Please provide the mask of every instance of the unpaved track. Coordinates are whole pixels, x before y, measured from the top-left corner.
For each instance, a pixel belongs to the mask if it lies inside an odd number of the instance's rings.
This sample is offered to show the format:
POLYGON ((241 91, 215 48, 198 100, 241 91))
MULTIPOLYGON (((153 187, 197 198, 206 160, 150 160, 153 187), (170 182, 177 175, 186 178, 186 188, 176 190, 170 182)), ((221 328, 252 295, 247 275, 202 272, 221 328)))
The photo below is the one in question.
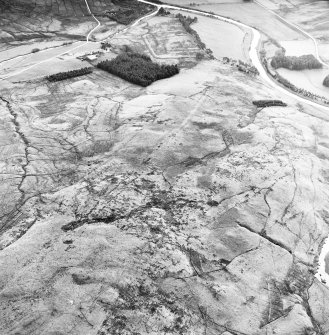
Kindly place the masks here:
MULTIPOLYGON (((223 17, 219 15, 209 14, 205 12, 192 9, 188 9, 174 6, 170 5, 157 5, 159 10, 160 6, 161 7, 189 12, 191 13, 200 14, 215 18, 221 20, 225 22, 234 24, 241 27, 246 28, 251 30, 253 34, 253 37, 249 52, 249 55, 253 64, 258 70, 260 74, 261 78, 278 91, 288 96, 293 98, 298 101, 317 108, 321 108, 323 110, 329 111, 329 107, 324 106, 315 102, 303 98, 280 86, 274 81, 269 76, 263 66, 258 54, 258 48, 261 36, 260 32, 254 28, 234 20, 223 17)), ((329 276, 325 270, 325 257, 329 252, 329 239, 328 237, 325 243, 319 256, 319 267, 318 272, 315 276, 320 280, 322 278, 326 280, 329 285, 329 276)), ((314 38, 309 35, 315 43, 317 52, 317 57, 322 64, 327 65, 320 60, 318 53, 317 44, 314 38)), ((137 0, 144 3, 150 4, 150 2, 143 0, 137 0)), ((308 35, 299 28, 295 27, 307 35, 308 35)))
MULTIPOLYGON (((137 0, 140 2, 147 4, 152 5, 157 7, 157 11, 147 15, 139 19, 130 26, 121 31, 122 32, 136 25, 143 20, 155 15, 161 7, 169 9, 184 11, 191 13, 200 14, 217 19, 245 28, 249 29, 253 32, 253 37, 249 52, 250 58, 254 66, 258 69, 261 78, 265 81, 272 87, 284 94, 291 97, 300 102, 324 110, 329 111, 329 107, 327 107, 299 96, 280 86, 274 81, 269 76, 263 67, 263 66, 258 54, 258 47, 261 35, 259 31, 254 28, 240 22, 214 14, 212 14, 197 10, 178 7, 170 5, 159 5, 143 0, 137 0)), ((35 64, 11 75, 0 78, 0 81, 4 80, 26 71, 41 64, 65 54, 83 46, 89 43, 89 40, 94 31, 98 29, 101 24, 91 11, 87 0, 85 1, 88 11, 97 23, 97 26, 90 31, 86 37, 86 42, 65 52, 35 64)), ((327 241, 320 256, 320 267, 317 275, 318 279, 321 276, 326 278, 329 277, 325 271, 324 255, 329 251, 329 238, 327 241)), ((312 39, 314 43, 316 51, 316 55, 320 62, 326 66, 329 66, 320 59, 316 40, 310 35, 298 27, 281 18, 278 14, 272 12, 277 16, 312 39)), ((256 3, 260 4, 256 0, 256 3)))
MULTIPOLYGON (((93 18, 97 23, 97 26, 92 29, 87 35, 86 38, 86 42, 75 47, 59 54, 37 63, 30 66, 12 74, 7 76, 1 77, 0 80, 1 81, 8 79, 24 72, 39 65, 47 62, 63 55, 71 52, 88 44, 90 40, 91 35, 99 28, 101 24, 99 20, 95 17, 91 11, 87 0, 85 0, 85 1, 88 11, 93 18)), ((20 57, 24 57, 24 54, 23 56, 20 57)))
MULTIPOLYGON (((30 69, 40 65, 63 55, 69 53, 90 43, 90 38, 92 35, 101 25, 100 21, 94 16, 90 9, 89 4, 87 0, 85 0, 86 6, 88 11, 93 18, 97 23, 97 26, 92 29, 87 35, 86 38, 86 42, 66 51, 42 61, 32 65, 19 71, 7 76, 1 77, 0 78, 0 82, 4 80, 9 79, 15 76, 25 72, 30 69)), ((157 10, 140 18, 133 23, 122 30, 116 32, 112 37, 113 37, 119 33, 122 33, 140 23, 141 21, 153 16, 156 15, 160 7, 158 7, 154 4, 152 4, 153 6, 157 8, 157 10)), ((104 39, 99 41, 99 42, 103 42, 109 39, 108 37, 104 39)), ((16 58, 21 58, 27 56, 25 55, 21 55, 23 56, 19 56, 16 58)), ((48 50, 43 50, 39 52, 47 51, 48 50)), ((1 63, 4 63, 8 61, 5 61, 1 63)), ((75 42, 78 43, 80 42, 75 42)))
POLYGON ((87 0, 85 0, 85 1, 88 11, 90 14, 94 19, 97 23, 97 26, 91 30, 88 34, 86 38, 86 43, 85 43, 86 45, 89 41, 90 37, 93 33, 93 32, 99 28, 101 24, 99 20, 95 17, 91 11, 87 0))
POLYGON ((322 59, 320 58, 318 46, 316 39, 310 34, 308 33, 304 30, 299 27, 299 26, 288 21, 278 14, 272 10, 268 8, 256 0, 254 2, 277 17, 288 25, 299 31, 304 35, 311 39, 313 42, 315 49, 315 51, 316 57, 321 64, 328 68, 329 68, 329 65, 322 61, 322 59))
MULTIPOLYGON (((267 73, 263 66, 258 54, 258 46, 260 41, 261 35, 259 31, 254 28, 242 23, 216 14, 212 14, 199 10, 184 8, 179 7, 171 5, 155 5, 159 8, 162 7, 164 8, 183 11, 191 13, 204 15, 210 17, 221 20, 225 22, 229 23, 251 30, 253 34, 253 37, 249 52, 250 58, 253 64, 258 70, 262 79, 268 83, 268 84, 287 96, 291 97, 298 101, 309 105, 318 108, 329 111, 329 107, 320 104, 302 97, 277 84, 267 73)), ((137 0, 140 2, 148 4, 154 4, 145 0, 137 0)))

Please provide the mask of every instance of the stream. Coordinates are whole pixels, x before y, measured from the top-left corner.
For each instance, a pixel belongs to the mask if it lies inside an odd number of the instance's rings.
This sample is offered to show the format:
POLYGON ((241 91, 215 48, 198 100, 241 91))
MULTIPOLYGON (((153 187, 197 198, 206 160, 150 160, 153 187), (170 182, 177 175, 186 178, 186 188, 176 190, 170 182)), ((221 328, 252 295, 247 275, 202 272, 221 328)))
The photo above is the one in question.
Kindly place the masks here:
MULTIPOLYGON (((162 7, 167 9, 178 10, 201 15, 221 20, 225 22, 239 26, 243 28, 249 29, 252 31, 253 37, 249 51, 249 55, 253 65, 256 67, 259 72, 260 77, 269 85, 287 96, 291 97, 300 102, 324 110, 329 111, 329 107, 322 105, 310 100, 304 98, 300 96, 295 94, 287 89, 277 84, 268 74, 264 68, 261 61, 258 53, 258 49, 261 37, 261 33, 254 28, 240 22, 215 14, 211 14, 200 10, 190 9, 175 6, 171 5, 165 5, 163 4, 159 5, 149 2, 145 0, 137 0, 140 2, 148 4, 157 6, 158 8, 162 7)), ((329 287, 329 274, 325 271, 326 266, 325 261, 326 256, 329 252, 329 237, 327 237, 323 244, 321 252, 319 256, 319 265, 318 270, 315 276, 321 281, 325 281, 329 287)), ((317 58, 322 62, 317 51, 317 58)), ((311 39, 315 41, 313 37, 311 35, 311 39)), ((301 30, 300 28, 297 29, 301 30)))

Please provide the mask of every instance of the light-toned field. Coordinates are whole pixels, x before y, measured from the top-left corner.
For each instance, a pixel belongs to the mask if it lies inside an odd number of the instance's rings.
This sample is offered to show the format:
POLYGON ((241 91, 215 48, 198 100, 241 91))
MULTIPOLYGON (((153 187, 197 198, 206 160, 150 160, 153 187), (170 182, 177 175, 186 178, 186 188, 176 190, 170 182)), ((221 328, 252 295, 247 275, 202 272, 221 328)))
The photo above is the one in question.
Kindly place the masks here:
MULTIPOLYGON (((202 52, 191 35, 187 33, 179 21, 172 16, 166 17, 157 17, 150 18, 147 22, 142 22, 133 28, 124 29, 123 26, 110 24, 104 25, 94 35, 95 38, 99 39, 108 37, 118 31, 110 40, 113 47, 119 52, 118 48, 128 45, 137 51, 147 53, 157 61, 167 63, 188 62, 192 64, 196 62, 196 54, 202 52), (109 28, 106 32, 102 30, 109 28)), ((29 78, 30 80, 42 78, 47 75, 79 68, 89 66, 89 64, 75 58, 92 52, 100 51, 100 43, 91 41, 87 44, 83 41, 69 45, 64 45, 4 61, 0 66, 0 79, 10 76, 10 81, 20 81, 29 78)), ((36 42, 26 45, 16 47, 20 53, 45 46, 36 42)), ((11 57, 14 53, 15 49, 11 49, 10 55, 3 51, 3 57, 11 57)), ((101 60, 112 57, 108 52, 98 58, 101 60)), ((55 45, 55 42, 49 42, 47 46, 55 45)))
POLYGON ((300 71, 293 71, 286 69, 277 69, 280 75, 281 75, 292 83, 296 86, 321 96, 323 96, 329 99, 329 89, 322 84, 325 77, 329 74, 329 70, 327 69, 306 70, 300 71))
POLYGON ((228 5, 224 4, 200 5, 198 8, 221 15, 231 18, 235 19, 248 25, 256 28, 260 31, 274 39, 279 40, 285 40, 304 39, 305 37, 297 31, 283 23, 279 20, 272 14, 265 10, 265 9, 254 3, 243 3, 241 4, 228 5))
MULTIPOLYGON (((39 78, 43 76, 55 73, 83 67, 89 64, 76 59, 76 57, 90 52, 99 50, 100 44, 91 42, 85 45, 85 42, 80 42, 76 44, 63 46, 57 48, 46 50, 42 52, 34 53, 21 57, 13 59, 0 65, 0 79, 10 76, 10 80, 20 80, 28 77, 31 80, 39 78), (36 65, 44 62, 44 66, 38 66, 36 65), (74 48, 76 48, 73 52, 69 51, 74 48), (19 74, 23 71, 25 72, 21 75, 19 74)), ((37 42, 34 46, 38 46, 37 42)))
POLYGON ((142 35, 144 41, 153 57, 161 59, 173 59, 190 57, 194 58, 199 49, 194 40, 184 29, 178 19, 171 17, 154 17, 142 26, 145 31, 142 35))
POLYGON ((315 1, 306 3, 306 4, 301 1, 295 1, 294 10, 287 11, 283 9, 278 8, 277 12, 287 20, 294 23, 298 24, 300 27, 309 32, 316 37, 321 37, 328 36, 329 20, 329 9, 328 5, 326 1, 315 1))
MULTIPOLYGON (((64 72, 79 69, 85 67, 90 67, 90 64, 88 62, 79 60, 73 57, 66 58, 68 59, 62 58, 63 59, 57 58, 53 59, 46 62, 41 68, 37 66, 28 69, 22 73, 18 71, 13 74, 18 73, 12 77, 11 77, 6 80, 13 82, 26 80, 26 78, 30 78, 30 80, 34 80, 41 79, 46 76, 58 73, 59 72, 64 72)), ((21 70, 25 69, 24 66, 21 70)), ((1 80, 1 75, 0 78, 1 80)), ((0 85, 1 87, 1 82, 0 85)))
POLYGON ((80 16, 67 16, 68 12, 63 16, 59 16, 55 17, 44 12, 44 8, 41 8, 39 13, 36 14, 30 13, 30 16, 18 15, 11 12, 0 12, 0 28, 5 34, 0 36, 0 41, 12 43, 12 45, 16 45, 20 42, 24 44, 31 40, 37 40, 44 41, 46 37, 49 41, 55 39, 58 33, 60 40, 71 39, 76 39, 83 38, 90 29, 90 26, 95 25, 95 21, 89 16, 85 16, 80 12, 80 16))
MULTIPOLYGON (((0 68, 1 66, 1 62, 3 62, 12 58, 15 58, 22 55, 25 55, 32 52, 32 50, 34 47, 31 42, 30 43, 22 45, 14 46, 16 45, 9 46, 9 48, 3 47, 2 49, 0 46, 0 68)), ((37 41, 38 49, 43 50, 50 48, 54 48, 62 46, 64 43, 73 42, 77 42, 76 40, 68 41, 58 41, 53 40, 55 41, 37 41)))
POLYGON ((279 8, 277 12, 283 17, 290 22, 296 24, 316 38, 319 45, 319 51, 321 56, 323 60, 329 62, 329 9, 327 1, 314 1, 312 2, 299 0, 295 0, 290 2, 295 6, 293 10, 288 11, 279 8))
POLYGON ((314 42, 310 39, 305 39, 307 40, 286 41, 279 41, 280 45, 285 48, 287 57, 288 56, 300 56, 310 54, 316 55, 314 42))
POLYGON ((2 194, 0 210, 6 229, 0 240, 2 246, 12 244, 0 252, 0 333, 32 335, 52 333, 71 334, 112 334, 119 321, 123 319, 125 329, 143 334, 164 334, 163 327, 174 327, 173 335, 181 325, 193 334, 220 333, 229 328, 234 333, 280 334, 279 329, 289 329, 290 334, 298 334, 313 324, 299 298, 292 300, 290 292, 277 290, 274 301, 269 293, 279 283, 308 281, 308 303, 321 327, 328 327, 328 320, 319 309, 328 295, 310 273, 319 243, 329 230, 322 216, 328 206, 327 187, 323 174, 328 165, 328 115, 315 108, 295 105, 295 101, 282 96, 260 81, 215 60, 204 61, 172 78, 156 82, 147 88, 141 88, 98 70, 87 76, 50 84, 45 82, 17 83, 2 88, 1 97, 10 103, 0 102, 0 112, 3 131, 0 150, 2 194), (286 108, 275 107, 257 111, 252 99, 282 98, 290 105, 286 108), (205 310, 213 322, 204 324, 200 309, 205 310), (284 318, 267 313, 275 305, 284 318), (281 307, 281 300, 290 301, 288 312, 281 307))
MULTIPOLYGON (((180 74, 142 88, 96 68, 92 74, 52 83, 42 80, 29 80, 39 74, 73 65, 75 53, 38 64, 42 54, 23 60, 22 67, 34 63, 33 74, 27 71, 9 81, 0 82, 0 334, 39 335, 83 335, 143 334, 148 335, 224 334, 291 335, 323 333, 329 328, 329 289, 313 276, 321 242, 328 233, 329 114, 320 108, 304 105, 274 89, 259 77, 249 76, 218 60, 194 60, 199 48, 174 17, 156 17, 123 32, 110 41, 113 47, 108 54, 110 58, 124 45, 149 54, 159 62, 180 62, 180 74), (282 99, 288 106, 257 109, 252 101, 260 99, 282 99), (183 57, 190 61, 189 68, 184 67, 183 57)), ((96 42, 84 47, 83 53, 96 47, 96 42)), ((230 48, 229 39, 225 38, 226 47, 230 48)), ((67 6, 79 2, 66 1, 67 6)), ((215 43, 215 33, 209 42, 215 43)), ((233 37, 241 38, 235 30, 233 37)))
POLYGON ((256 28, 265 34, 277 40, 287 40, 304 39, 305 37, 296 30, 290 27, 281 21, 273 14, 272 14, 257 4, 256 3, 239 1, 239 2, 222 3, 221 1, 212 1, 208 3, 204 1, 192 1, 197 5, 187 5, 187 6, 221 15, 234 19, 256 28))
POLYGON ((128 45, 137 51, 149 54, 155 61, 168 63, 187 62, 195 62, 196 54, 201 51, 193 37, 187 33, 178 19, 171 15, 172 16, 162 17, 157 16, 151 18, 146 22, 142 22, 137 26, 124 32, 120 33, 111 39, 111 45, 118 47, 128 45))
POLYGON ((268 8, 272 10, 276 10, 281 8, 279 7, 283 7, 287 9, 293 9, 294 7, 294 6, 290 0, 258 0, 259 3, 268 8))
MULTIPOLYGON (((251 37, 250 31, 244 30, 237 26, 215 19, 199 15, 190 14, 190 16, 199 18, 197 22, 191 26, 199 35, 201 39, 206 45, 206 47, 211 49, 215 57, 218 58, 227 57, 244 61, 249 61, 248 50, 250 45, 251 37)), ((174 13, 180 12, 181 14, 186 15, 186 12, 180 11, 174 11, 174 13)))

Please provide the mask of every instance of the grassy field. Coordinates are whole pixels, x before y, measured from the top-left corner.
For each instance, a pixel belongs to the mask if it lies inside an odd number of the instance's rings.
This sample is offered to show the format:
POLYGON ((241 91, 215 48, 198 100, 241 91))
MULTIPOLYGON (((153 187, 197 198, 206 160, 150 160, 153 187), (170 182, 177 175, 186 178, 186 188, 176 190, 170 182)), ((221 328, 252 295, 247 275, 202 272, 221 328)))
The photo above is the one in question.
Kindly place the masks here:
POLYGON ((301 56, 307 54, 311 54, 316 55, 315 51, 315 47, 313 41, 309 39, 305 40, 287 41, 280 41, 281 46, 285 48, 287 57, 288 56, 301 56))
MULTIPOLYGON (((268 277, 275 283, 300 282, 308 275, 309 267, 300 267, 300 272, 287 277, 294 259, 290 253, 264 238, 277 241, 284 246, 294 246, 292 254, 312 265, 319 243, 327 230, 326 223, 319 213, 325 213, 328 203, 325 180, 328 161, 328 116, 315 108, 296 107, 294 99, 283 97, 289 106, 268 108, 258 112, 251 102, 256 99, 284 99, 277 92, 257 79, 249 77, 216 60, 205 61, 175 77, 155 83, 145 90, 99 70, 90 75, 57 83, 37 82, 6 85, 1 91, 8 104, 0 101, 0 113, 2 124, 0 155, 1 180, 0 211, 7 232, 0 236, 0 247, 12 244, 0 252, 0 280, 2 284, 0 334, 90 334, 92 324, 103 332, 102 324, 113 325, 113 310, 127 325, 127 333, 163 333, 164 322, 170 326, 175 319, 184 320, 182 334, 222 334, 229 324, 233 334, 263 332, 259 328, 270 303, 268 277), (199 309, 211 314, 215 321, 204 324, 199 309), (187 245, 190 249, 193 265, 182 251, 187 245), (217 271, 223 263, 227 265, 232 260, 227 271, 217 271), (62 231, 71 224, 78 224, 77 229, 62 231), (104 313, 104 303, 97 300, 101 296, 108 306, 104 313), (157 293, 159 278, 165 282, 157 293), (322 119, 311 117, 309 113, 318 113, 322 119), (82 322, 81 312, 89 322, 82 322), (178 276, 191 278, 177 280, 178 276), (141 289, 140 282, 148 284, 141 289)), ((296 334, 302 334, 305 329, 305 312, 299 299, 295 299, 299 314, 292 311, 288 316, 268 324, 269 333, 274 334, 278 325, 285 330, 287 317, 296 323, 296 334)), ((318 296, 311 289, 310 300, 323 301, 318 296)), ((292 297, 289 291, 278 298, 287 300, 292 297)))
POLYGON ((298 88, 302 88, 308 91, 318 95, 323 96, 329 99, 329 89, 322 85, 324 79, 329 73, 327 69, 308 70, 298 71, 291 71, 287 69, 278 69, 279 74, 288 80, 298 88))
POLYGON ((72 45, 62 46, 54 49, 50 49, 43 52, 33 53, 19 58, 15 58, 3 64, 1 68, 0 79, 9 75, 17 73, 23 70, 26 72, 24 72, 13 77, 12 80, 23 80, 27 78, 31 80, 56 73, 57 72, 62 72, 77 69, 86 66, 86 62, 76 59, 76 56, 84 54, 85 52, 98 50, 101 44, 97 43, 90 43, 84 46, 84 42, 80 42, 74 46, 76 47, 80 45, 82 46, 73 51, 75 52, 70 54, 70 49, 73 49, 72 45), (41 62, 45 62, 43 65, 36 65, 41 62), (68 53, 61 56, 58 56, 66 52, 68 53), (31 68, 26 71, 27 68, 31 68))
POLYGON ((296 24, 316 38, 319 45, 319 51, 321 56, 325 61, 329 61, 329 7, 327 1, 317 1, 305 3, 305 1, 297 0, 291 1, 294 5, 294 10, 292 11, 278 10, 277 12, 287 20, 296 24))
POLYGON ((220 5, 216 4, 210 5, 200 5, 199 8, 204 10, 213 12, 217 14, 229 17, 237 20, 256 28, 265 34, 277 40, 291 40, 304 38, 304 36, 295 30, 289 27, 285 24, 278 20, 275 16, 256 4, 254 3, 245 3, 243 4, 236 4, 230 5, 226 4, 220 5))
MULTIPOLYGON (((91 17, 84 0, 61 0, 57 1, 53 0, 44 1, 38 0, 32 3, 24 0, 16 0, 12 2, 2 0, 0 3, 0 43, 7 43, 16 46, 19 41, 25 43, 32 39, 42 42, 58 39, 63 40, 83 40, 88 32, 95 26, 95 20, 91 17)), ((156 7, 137 2, 137 0, 129 1, 114 1, 98 0, 96 1, 89 1, 90 9, 99 19, 102 22, 103 30, 100 29, 101 37, 105 39, 107 30, 113 31, 115 22, 127 24, 152 11, 156 7)))
MULTIPOLYGON (((94 20, 90 16, 84 1, 76 1, 72 0, 62 1, 58 1, 50 0, 45 3, 45 1, 38 0, 32 3, 28 1, 16 0, 17 1, 7 2, 8 6, 3 6, 0 12, 0 29, 3 33, 0 36, 0 43, 2 35, 4 41, 27 41, 31 39, 49 39, 56 34, 60 34, 63 40, 63 36, 74 38, 82 38, 89 29, 85 24, 94 24, 94 20)), ((104 0, 91 3, 91 10, 102 12, 105 8, 106 4, 104 0)))
POLYGON ((192 25, 192 28, 197 31, 201 39, 206 45, 206 47, 211 49, 213 51, 213 55, 217 58, 228 57, 235 59, 240 59, 244 61, 248 61, 248 54, 247 50, 249 45, 245 46, 245 37, 247 41, 248 33, 235 25, 226 23, 222 21, 210 18, 200 15, 194 15, 193 13, 192 17, 197 17, 198 21, 192 25))
POLYGON ((186 32, 179 20, 171 16, 165 17, 155 16, 141 23, 133 28, 117 35, 111 40, 111 44, 119 48, 129 45, 134 51, 145 53, 151 56, 156 62, 163 63, 172 63, 174 64, 178 62, 184 66, 188 64, 195 64, 197 54, 200 50, 192 36, 186 32))
MULTIPOLYGON (((226 16, 254 27, 269 36, 277 40, 291 40, 304 38, 305 37, 294 29, 289 27, 266 10, 255 3, 249 2, 248 3, 241 1, 224 1, 217 0, 213 1, 192 1, 196 5, 191 5, 186 2, 185 5, 194 8, 204 10, 209 12, 213 12, 216 14, 226 16)), ((183 5, 184 2, 171 0, 170 3, 173 3, 183 5)))
MULTIPOLYGON (((278 334, 288 330, 292 334, 303 334, 312 324, 308 311, 323 329, 329 329, 325 302, 329 293, 323 286, 323 293, 310 272, 316 259, 320 242, 327 233, 328 194, 327 188, 329 157, 329 115, 319 108, 300 104, 292 97, 284 95, 259 78, 248 76, 229 65, 216 60, 195 61, 200 48, 178 20, 171 16, 146 20, 109 40, 111 51, 103 55, 110 58, 127 46, 148 54, 158 62, 189 62, 194 66, 182 68, 180 74, 142 88, 98 69, 84 76, 53 83, 42 80, 31 80, 47 74, 79 68, 88 64, 76 59, 77 55, 99 49, 101 45, 92 42, 71 53, 67 47, 37 53, 6 63, 6 74, 36 65, 10 81, 0 81, 0 182, 0 284, 0 334, 165 334, 278 334), (289 106, 257 109, 252 102, 266 99, 281 99, 289 106), (57 57, 61 50, 69 54, 57 57), (51 62, 37 63, 52 57, 51 62)), ((218 56, 232 52, 234 58, 243 57, 241 47, 244 32, 215 20, 201 19, 194 28, 218 56)), ((245 5, 239 2, 240 10, 234 14, 243 18, 245 5)), ((83 23, 87 27, 92 21, 87 17, 83 23)), ((38 46, 37 41, 27 46, 32 49, 38 46)))
MULTIPOLYGON (((163 17, 155 16, 146 21, 139 24, 133 28, 121 32, 111 39, 111 43, 116 50, 128 45, 138 52, 144 52, 150 55, 156 62, 170 64, 175 64, 179 61, 182 66, 189 66, 196 63, 196 54, 201 51, 198 47, 192 36, 185 31, 179 20, 173 17, 163 17)), ((13 81, 19 81, 28 78, 31 80, 36 79, 59 72, 63 72, 81 68, 87 64, 75 58, 86 53, 100 51, 100 43, 96 42, 91 42, 85 46, 85 42, 79 42, 73 45, 63 45, 36 53, 32 53, 19 58, 15 58, 2 64, 0 79, 10 74, 19 72, 31 66, 34 67, 21 74, 17 74, 9 80, 13 81), (40 66, 35 65, 42 62, 50 58, 53 58, 40 66), (80 45, 80 47, 71 52, 69 50, 80 45), (67 51, 67 54, 57 57, 57 56, 67 51)), ((53 42, 43 43, 35 42, 22 45, 12 46, 9 51, 0 53, 0 61, 3 61, 17 54, 24 54, 29 52, 36 47, 48 47, 58 45, 58 42, 53 42)), ((124 27, 116 24, 111 27, 111 32, 124 27)), ((105 32, 96 32, 95 37, 104 37, 105 32)), ((99 61, 106 58, 100 57, 99 61)))
POLYGON ((146 44, 151 52, 153 57, 161 59, 190 58, 188 57, 194 58, 199 49, 196 44, 192 36, 188 34, 178 20, 178 19, 170 17, 152 17, 144 27, 147 29, 147 33, 143 37, 146 44))
MULTIPOLYGON (((4 44, 2 49, 0 45, 0 62, 19 56, 24 55, 28 53, 31 53, 32 49, 32 47, 28 44, 21 45, 17 46, 9 46, 5 44, 4 44)), ((64 42, 62 41, 46 41, 42 42, 39 42, 38 45, 39 49, 42 50, 49 48, 54 48, 62 46, 64 42)))
POLYGON ((276 10, 280 8, 280 6, 281 6, 287 9, 291 9, 294 8, 294 3, 293 5, 292 1, 286 0, 258 0, 258 2, 270 9, 272 10, 276 10))

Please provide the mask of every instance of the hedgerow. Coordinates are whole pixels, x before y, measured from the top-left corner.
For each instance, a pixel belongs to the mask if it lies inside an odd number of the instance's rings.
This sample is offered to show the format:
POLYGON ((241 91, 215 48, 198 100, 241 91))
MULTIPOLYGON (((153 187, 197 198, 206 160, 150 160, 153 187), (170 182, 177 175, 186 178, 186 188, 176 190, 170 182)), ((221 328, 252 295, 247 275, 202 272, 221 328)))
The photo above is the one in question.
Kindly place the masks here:
POLYGON ((48 76, 46 78, 48 81, 53 82, 60 81, 71 78, 81 76, 92 73, 93 71, 91 67, 87 68, 83 68, 75 70, 68 71, 66 72, 62 72, 48 76))

